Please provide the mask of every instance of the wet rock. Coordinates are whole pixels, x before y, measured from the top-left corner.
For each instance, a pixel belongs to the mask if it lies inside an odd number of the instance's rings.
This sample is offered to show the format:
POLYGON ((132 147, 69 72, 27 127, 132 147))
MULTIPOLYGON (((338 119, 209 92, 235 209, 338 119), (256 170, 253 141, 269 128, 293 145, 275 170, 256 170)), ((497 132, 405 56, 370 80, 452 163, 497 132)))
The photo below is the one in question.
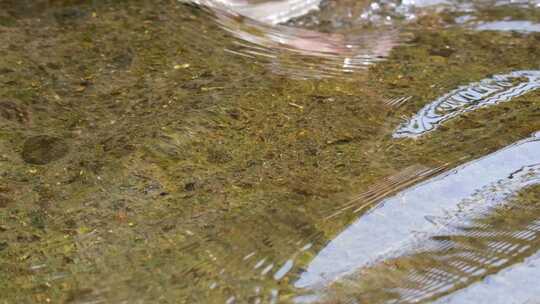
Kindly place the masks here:
POLYGON ((7 68, 0 68, 0 74, 6 74, 14 72, 14 70, 7 68))
POLYGON ((2 195, 0 195, 0 209, 2 208, 6 208, 12 201, 12 200, 2 195))
POLYGON ((62 158, 68 153, 69 149, 65 141, 59 138, 54 137, 46 135, 41 135, 27 139, 23 146, 22 157, 25 162, 32 164, 43 165, 62 158))
POLYGON ((90 302, 95 302, 95 301, 97 297, 95 294, 93 289, 87 288, 84 288, 80 289, 70 290, 68 293, 67 299, 66 299, 65 303, 71 303, 90 302))
POLYGON ((429 51, 430 55, 434 56, 438 56, 446 58, 450 57, 451 55, 455 53, 455 49, 449 48, 451 47, 445 46, 447 47, 435 48, 434 48, 429 51))
POLYGON ((124 53, 116 56, 112 59, 112 64, 118 68, 127 68, 132 65, 133 59, 133 53, 130 51, 128 51, 124 53))
POLYGON ((48 62, 46 65, 47 68, 54 70, 59 70, 61 67, 61 65, 57 63, 53 62, 48 62))
POLYGON ((190 192, 195 190, 196 186, 195 182, 189 182, 184 185, 184 190, 190 192))
POLYGON ((67 219, 64 223, 67 228, 72 229, 76 229, 77 227, 77 222, 73 219, 67 219))
POLYGON ((23 124, 27 124, 30 120, 30 114, 27 108, 14 101, 7 101, 3 100, 5 101, 0 101, 0 117, 4 119, 17 122, 23 124))
POLYGON ((58 23, 63 24, 73 22, 79 19, 86 17, 88 13, 78 8, 74 7, 70 8, 65 8, 58 11, 54 13, 54 16, 58 23))
POLYGON ((232 119, 239 120, 241 118, 242 114, 240 110, 238 109, 230 109, 228 112, 228 113, 232 119))
POLYGON ((131 143, 132 139, 127 136, 112 136, 103 140, 101 143, 103 146, 103 150, 113 156, 118 158, 127 156, 131 154, 137 148, 131 143))

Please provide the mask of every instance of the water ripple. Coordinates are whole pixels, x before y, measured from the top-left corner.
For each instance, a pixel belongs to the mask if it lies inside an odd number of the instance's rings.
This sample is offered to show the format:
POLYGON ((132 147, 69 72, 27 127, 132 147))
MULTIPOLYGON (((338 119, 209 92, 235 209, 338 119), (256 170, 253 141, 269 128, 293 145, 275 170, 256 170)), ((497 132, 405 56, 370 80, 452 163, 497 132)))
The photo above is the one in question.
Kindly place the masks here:
MULTIPOLYGON (((417 186, 406 190, 381 202, 378 207, 361 217, 322 249, 310 263, 305 271, 295 283, 296 287, 316 290, 338 279, 368 266, 426 248, 441 248, 440 241, 436 238, 442 233, 454 235, 465 227, 470 226, 479 218, 506 204, 517 192, 527 187, 540 183, 540 141, 536 135, 514 145, 435 177, 417 186)), ((505 250, 495 245, 489 248, 505 250)))
MULTIPOLYGON (((486 292, 494 292, 494 288, 506 286, 500 284, 507 278, 515 277, 515 273, 530 274, 529 280, 539 275, 538 268, 523 272, 524 265, 519 264, 522 260, 536 253, 531 259, 535 262, 540 244, 540 207, 537 201, 529 202, 507 200, 503 203, 487 209, 480 215, 476 213, 465 221, 448 224, 448 230, 430 238, 427 244, 422 245, 423 249, 413 253, 390 259, 364 269, 359 273, 346 279, 351 283, 360 280, 360 286, 346 297, 356 298, 371 303, 414 303, 430 301, 451 293, 456 295, 441 299, 440 303, 478 303, 486 292), (501 272, 505 267, 510 269, 501 272)), ((511 283, 523 298, 527 299, 538 294, 537 288, 532 284, 515 285, 511 283)), ((496 292, 498 303, 508 303, 508 285, 506 291, 496 292)), ((538 178, 540 170, 538 164, 534 176, 536 184, 540 183, 538 178)), ((477 197, 490 194, 490 190, 478 192, 477 197)), ((522 183, 527 178, 521 177, 522 183)))
POLYGON ((196 4, 200 5, 218 25, 223 30, 231 36, 233 42, 224 46, 225 51, 237 56, 246 57, 269 68, 272 72, 302 79, 309 78, 348 77, 352 72, 364 70, 372 64, 380 61, 389 55, 392 49, 405 40, 407 35, 399 33, 396 28, 389 26, 366 27, 365 24, 342 31, 325 32, 284 25, 282 23, 295 17, 300 16, 312 10, 318 9, 319 1, 309 0, 291 0, 283 1, 266 2, 259 4, 253 4, 225 1, 197 1, 196 4))
POLYGON ((495 75, 490 78, 484 79, 479 82, 459 87, 447 94, 428 104, 410 119, 399 127, 392 135, 396 138, 400 138, 407 137, 416 138, 436 129, 443 123, 453 118, 478 109, 506 102, 540 88, 540 71, 536 70, 525 70, 523 71, 517 71, 506 74, 495 75))
POLYGON ((537 284, 540 279, 540 252, 538 252, 525 260, 524 263, 518 264, 507 269, 486 281, 479 282, 468 288, 441 299, 434 303, 445 304, 450 304, 454 303, 465 304, 471 304, 483 302, 494 304, 499 304, 508 303, 507 295, 513 295, 513 303, 522 303, 533 304, 535 300, 540 299, 540 289, 537 288, 537 284))
MULTIPOLYGON (((408 24, 419 16, 431 12, 442 11, 467 12, 481 10, 490 6, 479 1, 468 3, 452 0, 378 1, 365 2, 351 1, 343 1, 339 3, 317 0, 281 0, 277 1, 259 0, 179 0, 197 6, 207 13, 206 20, 211 20, 231 36, 227 45, 216 45, 232 55, 248 58, 254 63, 262 64, 274 73, 302 79, 311 78, 343 77, 349 78, 388 57, 394 48, 407 42, 411 35, 406 29, 408 24)), ((504 0, 496 3, 498 5, 530 6, 532 2, 516 3, 504 0)), ((193 34, 200 36, 198 27, 193 34)))

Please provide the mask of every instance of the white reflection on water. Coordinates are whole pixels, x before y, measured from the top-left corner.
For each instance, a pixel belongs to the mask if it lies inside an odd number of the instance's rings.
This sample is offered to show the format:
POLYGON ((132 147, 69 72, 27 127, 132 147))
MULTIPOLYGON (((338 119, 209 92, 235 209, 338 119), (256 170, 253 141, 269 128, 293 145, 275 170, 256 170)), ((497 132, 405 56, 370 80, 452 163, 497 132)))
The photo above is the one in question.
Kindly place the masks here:
POLYGON ((425 106, 410 119, 399 127, 393 134, 394 138, 409 137, 415 138, 436 129, 444 122, 453 118, 478 109, 506 102, 540 88, 540 70, 525 70, 523 71, 517 71, 506 74, 495 75, 490 78, 484 79, 476 83, 472 83, 458 88, 430 103, 425 106))
POLYGON ((481 23, 475 27, 476 30, 485 31, 505 31, 526 32, 524 33, 531 32, 540 32, 540 23, 534 23, 530 21, 524 20, 509 20, 507 21, 497 21, 481 23))
MULTIPOLYGON (((491 6, 481 1, 471 1, 465 2, 453 0, 361 1, 345 0, 329 4, 321 0, 179 0, 206 8, 213 15, 212 19, 216 21, 222 29, 231 34, 235 41, 234 46, 226 46, 225 50, 234 55, 249 58, 255 62, 269 67, 273 72, 299 78, 348 77, 388 57, 395 47, 407 41, 410 35, 405 28, 411 22, 421 15, 443 10, 471 13, 491 6), (331 30, 321 28, 317 26, 307 29, 296 26, 305 23, 290 21, 306 17, 318 24, 334 24, 331 30), (321 21, 322 14, 329 18, 321 21)), ((511 5, 521 7, 530 7, 531 1, 518 2, 504 0, 491 5, 511 5)), ((519 24, 512 24, 524 30, 533 30, 535 25, 519 24)), ((500 27, 504 25, 486 24, 478 27, 500 27)))
POLYGON ((406 39, 395 26, 381 24, 377 26, 368 26, 368 20, 374 13, 380 13, 381 6, 367 1, 358 6, 366 10, 361 12, 353 27, 327 32, 283 25, 288 21, 319 9, 320 0, 243 1, 235 0, 195 0, 190 2, 206 8, 213 14, 213 18, 221 28, 235 38, 234 45, 225 47, 225 50, 234 55, 250 58, 254 62, 262 64, 278 74, 284 74, 297 78, 323 78, 349 75, 353 72, 366 69, 369 65, 378 62, 388 56, 393 48, 406 39))
POLYGON ((210 7, 213 7, 222 10, 228 10, 235 13, 266 24, 275 25, 286 22, 291 19, 308 13, 314 10, 318 10, 321 0, 290 0, 268 1, 225 0, 195 0, 196 3, 210 7))
POLYGON ((520 189, 540 182, 540 132, 536 135, 491 154, 428 180, 420 185, 407 189, 392 197, 382 201, 380 205, 361 217, 323 248, 311 262, 305 271, 295 283, 296 288, 320 288, 345 275, 349 274, 383 259, 397 257, 416 248, 420 245, 424 246, 430 237, 448 229, 450 223, 458 222, 462 224, 481 214, 487 209, 504 203, 520 189))
POLYGON ((540 289, 538 285, 540 281, 540 251, 528 258, 522 263, 509 268, 502 271, 496 275, 489 277, 467 288, 452 294, 437 301, 434 303, 441 304, 475 304, 479 303, 502 304, 514 303, 531 304, 539 303, 540 299, 540 289), (509 303, 509 294, 512 298, 509 303))
POLYGON ((283 74, 299 78, 322 78, 348 75, 352 72, 365 69, 370 65, 381 60, 389 55, 391 50, 403 40, 398 31, 391 27, 354 28, 343 32, 333 32, 329 33, 288 26, 275 23, 291 15, 289 14, 267 14, 265 18, 264 12, 253 6, 225 8, 214 5, 211 9, 218 25, 233 37, 232 45, 225 47, 226 51, 235 55, 250 58, 253 62, 265 65, 271 70, 278 74, 283 74))

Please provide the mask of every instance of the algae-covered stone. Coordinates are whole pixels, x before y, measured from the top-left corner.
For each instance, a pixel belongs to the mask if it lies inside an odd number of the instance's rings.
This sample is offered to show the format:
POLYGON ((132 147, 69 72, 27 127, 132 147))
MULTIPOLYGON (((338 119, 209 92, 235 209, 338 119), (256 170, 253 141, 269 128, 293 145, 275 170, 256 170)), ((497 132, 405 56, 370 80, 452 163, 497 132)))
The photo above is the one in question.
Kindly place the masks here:
POLYGON ((2 195, 0 195, 0 208, 6 208, 11 202, 12 201, 8 198, 2 195))
POLYGON ((13 101, 2 100, 0 103, 0 117, 4 119, 18 122, 22 124, 28 123, 30 120, 30 113, 25 107, 18 103, 13 101))
POLYGON ((62 158, 66 155, 69 149, 65 141, 59 138, 54 137, 46 135, 42 135, 28 138, 24 144, 22 153, 22 157, 25 162, 32 164, 43 165, 62 158))

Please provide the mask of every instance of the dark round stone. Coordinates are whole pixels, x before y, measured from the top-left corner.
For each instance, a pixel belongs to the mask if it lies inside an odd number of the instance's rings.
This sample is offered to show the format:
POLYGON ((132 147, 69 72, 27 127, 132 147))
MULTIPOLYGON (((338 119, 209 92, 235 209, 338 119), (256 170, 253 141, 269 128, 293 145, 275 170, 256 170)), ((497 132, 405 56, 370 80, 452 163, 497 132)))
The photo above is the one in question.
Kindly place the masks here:
POLYGON ((62 158, 67 154, 69 149, 67 145, 64 140, 54 137, 46 135, 41 135, 27 139, 23 146, 22 157, 25 162, 32 164, 43 165, 62 158))
POLYGON ((5 208, 12 202, 11 199, 8 198, 2 195, 0 195, 0 209, 3 208, 5 208))

